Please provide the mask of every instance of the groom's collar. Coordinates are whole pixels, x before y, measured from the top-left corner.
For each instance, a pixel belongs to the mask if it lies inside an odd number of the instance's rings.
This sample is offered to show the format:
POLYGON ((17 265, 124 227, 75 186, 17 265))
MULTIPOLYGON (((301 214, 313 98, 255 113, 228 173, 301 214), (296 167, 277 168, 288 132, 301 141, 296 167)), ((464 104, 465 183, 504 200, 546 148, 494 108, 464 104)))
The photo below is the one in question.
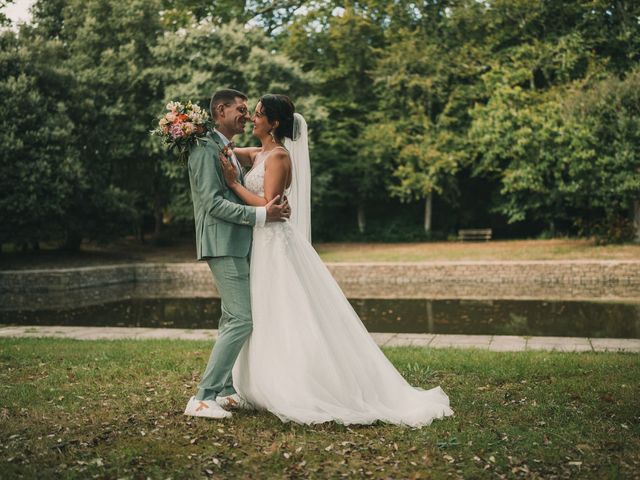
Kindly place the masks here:
POLYGON ((228 145, 230 142, 230 140, 221 132, 216 128, 213 129, 214 133, 215 133, 220 137, 223 142, 224 146, 228 145))

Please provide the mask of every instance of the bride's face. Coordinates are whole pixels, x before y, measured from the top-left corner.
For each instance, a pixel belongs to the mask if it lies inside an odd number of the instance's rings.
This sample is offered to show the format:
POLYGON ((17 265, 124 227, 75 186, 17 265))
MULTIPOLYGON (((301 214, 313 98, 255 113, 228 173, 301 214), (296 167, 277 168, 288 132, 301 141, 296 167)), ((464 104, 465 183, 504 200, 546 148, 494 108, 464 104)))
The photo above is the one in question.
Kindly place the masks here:
POLYGON ((272 129, 278 125, 276 123, 272 124, 268 121, 266 114, 264 112, 261 102, 256 105, 255 111, 252 117, 253 125, 253 135, 259 138, 262 138, 268 135, 272 129))

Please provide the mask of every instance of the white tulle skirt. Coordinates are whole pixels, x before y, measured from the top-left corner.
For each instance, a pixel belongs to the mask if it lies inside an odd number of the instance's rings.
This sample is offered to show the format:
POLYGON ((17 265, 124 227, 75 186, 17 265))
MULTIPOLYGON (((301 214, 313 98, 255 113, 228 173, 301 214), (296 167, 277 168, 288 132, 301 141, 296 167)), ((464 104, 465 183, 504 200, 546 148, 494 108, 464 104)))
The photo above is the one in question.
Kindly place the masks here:
POLYGON ((453 414, 447 396, 440 387, 424 390, 409 385, 377 346, 328 270, 307 240, 289 222, 268 224, 263 228, 254 228, 250 278, 252 299, 253 333, 241 351, 233 370, 234 384, 238 392, 258 409, 264 409, 278 416, 281 420, 309 424, 333 421, 344 424, 367 424, 378 421, 417 427, 428 425, 435 419, 453 414))

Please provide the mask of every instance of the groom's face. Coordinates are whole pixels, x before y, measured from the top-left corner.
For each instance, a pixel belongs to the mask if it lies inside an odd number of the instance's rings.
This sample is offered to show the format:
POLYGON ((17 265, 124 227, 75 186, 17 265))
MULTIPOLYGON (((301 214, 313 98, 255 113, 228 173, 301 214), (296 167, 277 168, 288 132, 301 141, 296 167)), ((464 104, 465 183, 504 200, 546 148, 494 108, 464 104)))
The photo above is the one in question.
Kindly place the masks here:
POLYGON ((225 125, 226 129, 234 134, 242 134, 245 129, 246 122, 250 120, 249 112, 247 102, 239 97, 236 97, 234 102, 227 105, 223 105, 218 120, 220 123, 225 125))

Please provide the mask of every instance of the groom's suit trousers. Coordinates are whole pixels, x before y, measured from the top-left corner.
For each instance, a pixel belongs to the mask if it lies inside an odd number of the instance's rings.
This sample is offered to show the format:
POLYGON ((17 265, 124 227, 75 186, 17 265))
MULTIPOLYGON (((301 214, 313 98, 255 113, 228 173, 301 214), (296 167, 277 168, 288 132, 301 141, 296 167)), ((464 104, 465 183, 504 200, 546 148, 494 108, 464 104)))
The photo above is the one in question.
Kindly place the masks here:
POLYGON ((240 350, 251 333, 253 325, 252 321, 249 276, 249 257, 234 257, 226 256, 207 259, 220 295, 222 313, 218 328, 218 338, 211 353, 208 363, 198 388, 196 399, 201 400, 213 400, 219 395, 224 396, 236 393, 233 385, 232 370, 240 350))

